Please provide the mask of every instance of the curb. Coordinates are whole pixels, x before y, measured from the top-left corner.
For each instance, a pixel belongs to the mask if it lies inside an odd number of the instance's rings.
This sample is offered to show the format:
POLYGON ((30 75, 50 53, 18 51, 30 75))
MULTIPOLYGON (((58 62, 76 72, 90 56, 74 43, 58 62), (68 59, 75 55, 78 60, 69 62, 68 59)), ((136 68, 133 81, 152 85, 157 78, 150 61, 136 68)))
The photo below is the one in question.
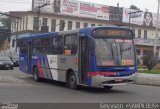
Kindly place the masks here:
POLYGON ((135 83, 135 84, 146 85, 159 86, 160 86, 160 74, 148 74, 142 73, 138 73, 136 82, 135 83))

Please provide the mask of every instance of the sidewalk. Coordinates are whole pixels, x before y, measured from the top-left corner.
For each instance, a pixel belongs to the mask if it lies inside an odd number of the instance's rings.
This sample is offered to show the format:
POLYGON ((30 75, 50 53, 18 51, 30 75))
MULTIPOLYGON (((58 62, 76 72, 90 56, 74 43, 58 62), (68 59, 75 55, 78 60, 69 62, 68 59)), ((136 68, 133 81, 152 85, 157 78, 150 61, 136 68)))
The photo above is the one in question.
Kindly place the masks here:
POLYGON ((136 84, 147 85, 149 85, 160 86, 160 74, 148 74, 142 73, 138 73, 136 84))

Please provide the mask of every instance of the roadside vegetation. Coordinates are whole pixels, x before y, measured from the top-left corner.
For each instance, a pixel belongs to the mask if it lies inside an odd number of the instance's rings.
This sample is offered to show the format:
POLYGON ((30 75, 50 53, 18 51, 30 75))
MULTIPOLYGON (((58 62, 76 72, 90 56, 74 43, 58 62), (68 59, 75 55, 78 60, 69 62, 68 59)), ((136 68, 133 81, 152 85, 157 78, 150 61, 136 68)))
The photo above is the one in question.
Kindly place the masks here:
POLYGON ((151 52, 149 52, 143 57, 142 58, 143 62, 141 64, 139 60, 138 61, 138 72, 140 73, 155 74, 160 74, 160 63, 158 57, 155 55, 154 54, 151 50, 151 52))
POLYGON ((147 70, 138 70, 139 74, 140 73, 153 74, 160 74, 160 69, 154 69, 149 71, 147 70))

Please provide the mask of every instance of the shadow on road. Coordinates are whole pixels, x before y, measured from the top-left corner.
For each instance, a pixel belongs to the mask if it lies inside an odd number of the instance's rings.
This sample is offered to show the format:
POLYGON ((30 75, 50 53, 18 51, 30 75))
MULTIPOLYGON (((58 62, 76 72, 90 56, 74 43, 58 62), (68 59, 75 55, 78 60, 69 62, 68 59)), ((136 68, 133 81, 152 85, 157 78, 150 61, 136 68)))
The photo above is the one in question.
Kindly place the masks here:
MULTIPOLYGON (((109 90, 102 88, 87 87, 83 86, 79 86, 79 89, 78 90, 74 90, 76 91, 90 93, 102 94, 105 93, 130 93, 125 91, 124 90, 120 90, 114 89, 114 86, 113 89, 109 90)), ((73 90, 74 89, 69 89, 66 85, 66 83, 62 82, 55 81, 51 80, 48 80, 44 79, 44 80, 39 83, 41 83, 45 85, 49 85, 58 87, 65 88, 69 90, 73 90)), ((34 81, 33 78, 30 77, 29 79, 33 79, 31 80, 34 81)))

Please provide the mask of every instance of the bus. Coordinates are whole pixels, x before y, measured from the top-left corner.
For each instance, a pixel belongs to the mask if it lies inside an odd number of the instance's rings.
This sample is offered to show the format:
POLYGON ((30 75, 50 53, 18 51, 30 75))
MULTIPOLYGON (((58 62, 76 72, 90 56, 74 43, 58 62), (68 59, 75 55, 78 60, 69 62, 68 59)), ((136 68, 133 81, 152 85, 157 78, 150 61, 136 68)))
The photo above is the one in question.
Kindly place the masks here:
POLYGON ((92 27, 82 28, 74 30, 46 33, 37 35, 33 35, 29 37, 26 37, 19 39, 20 52, 19 55, 19 67, 22 72, 33 75, 34 81, 39 81, 43 79, 48 79, 56 81, 65 82, 68 87, 72 89, 76 89, 80 86, 97 87, 102 87, 107 89, 111 89, 114 85, 123 85, 133 83, 136 79, 137 75, 137 71, 136 54, 134 42, 134 35, 132 30, 123 27, 109 26, 105 26, 103 27, 92 27))

